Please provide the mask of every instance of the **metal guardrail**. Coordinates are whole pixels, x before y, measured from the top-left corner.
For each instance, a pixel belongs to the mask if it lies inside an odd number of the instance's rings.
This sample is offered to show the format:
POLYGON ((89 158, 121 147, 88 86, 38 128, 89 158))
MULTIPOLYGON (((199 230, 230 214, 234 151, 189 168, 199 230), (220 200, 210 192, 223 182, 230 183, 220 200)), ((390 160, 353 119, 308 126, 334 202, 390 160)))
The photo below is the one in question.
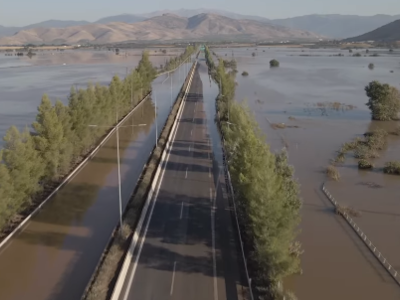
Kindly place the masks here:
MULTIPOLYGON (((372 253, 386 270, 396 282, 400 287, 400 277, 398 271, 395 269, 393 267, 378 249, 366 235, 349 215, 345 212, 341 212, 340 214, 347 222, 353 229, 372 253)), ((335 208, 338 208, 339 204, 325 186, 325 184, 322 185, 322 190, 331 203, 333 204, 335 208)))

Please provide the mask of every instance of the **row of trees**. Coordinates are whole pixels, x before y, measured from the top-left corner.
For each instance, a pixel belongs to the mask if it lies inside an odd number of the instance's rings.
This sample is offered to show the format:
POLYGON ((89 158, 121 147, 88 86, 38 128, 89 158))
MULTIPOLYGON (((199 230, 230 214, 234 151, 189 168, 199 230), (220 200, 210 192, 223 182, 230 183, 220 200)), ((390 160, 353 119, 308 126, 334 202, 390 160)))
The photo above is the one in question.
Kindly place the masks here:
POLYGON ((53 106, 47 95, 43 95, 36 119, 31 128, 26 128, 21 132, 14 125, 9 129, 4 138, 4 148, 0 152, 0 231, 4 229, 14 217, 32 206, 35 201, 41 200, 45 190, 61 180, 93 147, 97 142, 121 117, 129 112, 151 89, 151 84, 156 75, 156 71, 149 60, 148 52, 144 52, 138 66, 122 81, 118 76, 114 76, 109 86, 103 86, 89 84, 87 88, 77 90, 71 88, 68 105, 64 105, 61 101, 57 100, 53 106), (91 128, 90 124, 99 125, 91 128))
POLYGON ((205 54, 210 71, 214 78, 220 85, 220 95, 217 101, 218 113, 222 132, 226 140, 225 145, 229 167, 235 192, 235 200, 237 204, 241 227, 241 231, 244 236, 246 252, 249 262, 249 271, 252 278, 252 287, 257 299, 291 299, 291 293, 283 291, 281 283, 286 276, 300 272, 300 265, 301 245, 295 241, 300 218, 301 201, 299 195, 299 185, 293 178, 293 168, 289 166, 287 152, 283 151, 277 154, 272 153, 265 141, 266 137, 262 133, 252 113, 246 105, 234 102, 235 90, 235 72, 227 73, 222 59, 215 68, 208 47, 205 54))
POLYGON ((368 102, 366 104, 371 111, 371 115, 373 120, 387 121, 394 120, 398 120, 400 111, 400 95, 399 91, 394 87, 387 84, 382 84, 378 81, 372 81, 365 88, 366 93, 369 98, 368 102))
POLYGON ((184 52, 180 55, 179 56, 170 58, 161 69, 160 73, 161 72, 165 72, 174 70, 181 64, 191 55, 196 52, 196 47, 194 46, 187 46, 184 52))

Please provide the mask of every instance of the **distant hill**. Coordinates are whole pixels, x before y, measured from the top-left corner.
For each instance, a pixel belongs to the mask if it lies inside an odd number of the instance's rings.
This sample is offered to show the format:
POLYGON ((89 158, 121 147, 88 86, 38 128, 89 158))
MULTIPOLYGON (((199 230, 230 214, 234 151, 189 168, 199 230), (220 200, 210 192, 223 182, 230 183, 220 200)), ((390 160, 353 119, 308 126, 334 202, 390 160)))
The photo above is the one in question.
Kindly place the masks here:
POLYGON ((63 28, 73 26, 78 26, 83 25, 90 24, 90 22, 84 21, 72 21, 66 20, 68 21, 56 20, 50 20, 38 23, 37 23, 22 27, 5 27, 0 25, 0 37, 8 36, 12 36, 13 35, 17 32, 22 30, 26 30, 34 28, 63 28))
POLYGON ((167 10, 157 11, 145 14, 139 14, 143 17, 149 18, 157 16, 160 16, 164 14, 174 14, 179 16, 189 18, 201 14, 216 14, 230 18, 235 19, 246 19, 259 21, 264 22, 269 22, 270 20, 266 18, 258 16, 238 14, 227 11, 214 9, 198 8, 200 9, 187 9, 171 10, 167 10))
POLYGON ((273 24, 277 24, 288 27, 310 31, 323 35, 339 39, 357 36, 394 21, 400 19, 400 15, 391 16, 389 15, 362 16, 352 15, 344 15, 335 14, 331 15, 309 15, 283 19, 270 20, 273 24))
POLYGON ((309 32, 251 20, 238 20, 214 14, 201 14, 188 18, 170 14, 163 15, 154 17, 144 21, 131 24, 124 23, 92 24, 62 28, 34 28, 26 30, 22 30, 10 37, 4 37, 0 39, 0 45, 21 45, 30 43, 39 44, 47 44, 60 43, 72 44, 89 42, 92 43, 103 44, 130 41, 158 41, 218 39, 222 38, 232 40, 269 40, 273 39, 277 40, 317 40, 323 36, 309 32))
POLYGON ((367 41, 371 40, 376 41, 400 41, 400 19, 380 27, 374 30, 359 36, 347 39, 344 41, 367 41))
POLYGON ((93 23, 100 24, 105 24, 115 22, 134 23, 143 21, 149 18, 141 16, 138 15, 128 14, 121 14, 123 15, 119 15, 107 17, 100 19, 93 23))

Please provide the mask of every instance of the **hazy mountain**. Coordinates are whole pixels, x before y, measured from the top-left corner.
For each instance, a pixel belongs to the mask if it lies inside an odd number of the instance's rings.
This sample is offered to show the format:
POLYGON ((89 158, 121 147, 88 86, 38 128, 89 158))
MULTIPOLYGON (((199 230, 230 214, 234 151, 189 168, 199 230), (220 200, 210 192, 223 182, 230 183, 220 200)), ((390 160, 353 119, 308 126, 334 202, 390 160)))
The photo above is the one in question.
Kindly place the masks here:
POLYGON ((0 37, 9 36, 14 34, 21 28, 15 27, 9 27, 1 26, 0 24, 0 37))
POLYGON ((376 29, 372 31, 359 36, 347 39, 345 40, 348 41, 367 41, 371 40, 378 41, 400 41, 400 19, 383 26, 376 29))
POLYGON ((309 15, 284 19, 279 19, 271 20, 272 24, 277 24, 288 27, 310 31, 334 38, 346 38, 356 36, 372 30, 376 28, 387 24, 400 18, 400 15, 395 16, 385 15, 366 16, 346 15, 334 14, 336 15, 309 15))
POLYGON ((22 27, 18 30, 24 30, 34 28, 63 28, 73 26, 77 26, 90 24, 90 22, 84 21, 63 20, 48 20, 43 22, 37 23, 22 27))
POLYGON ((13 35, 17 32, 22 30, 26 30, 34 28, 63 28, 71 26, 78 26, 83 25, 90 24, 89 22, 85 21, 73 21, 68 20, 64 21, 60 20, 50 20, 38 23, 37 23, 22 27, 5 27, 0 25, 0 37, 8 36, 12 36, 13 35))
POLYGON ((134 23, 143 21, 147 19, 147 17, 139 16, 140 15, 126 14, 121 14, 123 15, 119 15, 107 17, 100 19, 93 23, 101 24, 105 24, 115 22, 134 23))
POLYGON ((284 27, 251 20, 237 20, 222 16, 213 14, 201 14, 188 18, 178 16, 171 14, 165 14, 144 21, 131 24, 123 23, 93 24, 63 28, 36 28, 20 31, 11 37, 5 37, 0 39, 0 44, 7 45, 18 45, 30 43, 64 43, 71 44, 87 42, 101 44, 129 41, 166 41, 188 39, 219 39, 223 38, 233 40, 241 39, 264 40, 272 40, 270 39, 283 40, 291 39, 314 40, 322 37, 313 33, 301 30, 286 28, 284 27))
POLYGON ((259 21, 263 22, 267 22, 270 20, 264 17, 256 16, 239 14, 226 11, 222 10, 212 9, 201 8, 197 9, 191 9, 167 10, 157 11, 145 14, 139 14, 143 17, 149 18, 157 16, 160 16, 164 14, 174 14, 179 16, 189 18, 201 14, 216 14, 230 18, 235 19, 246 19, 259 21))

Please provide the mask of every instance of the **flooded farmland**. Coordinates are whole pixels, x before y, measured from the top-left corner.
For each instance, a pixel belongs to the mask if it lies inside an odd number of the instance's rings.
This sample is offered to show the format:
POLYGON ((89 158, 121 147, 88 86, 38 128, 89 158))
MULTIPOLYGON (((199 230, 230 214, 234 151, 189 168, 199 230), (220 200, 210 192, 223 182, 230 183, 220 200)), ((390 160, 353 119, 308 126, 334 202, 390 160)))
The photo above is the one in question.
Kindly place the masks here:
MULTIPOLYGON (((299 299, 315 300, 400 299, 400 288, 340 216, 335 214, 331 204, 321 192, 321 185, 326 179, 324 172, 331 159, 335 157, 342 144, 379 127, 390 131, 400 123, 371 121, 364 88, 370 81, 377 80, 400 89, 400 51, 391 53, 387 50, 370 49, 368 57, 365 50, 354 50, 352 55, 348 50, 332 49, 294 49, 258 47, 259 48, 215 49, 216 53, 223 59, 236 58, 238 66, 236 98, 240 100, 247 99, 248 106, 253 110, 260 126, 267 136, 267 141, 273 150, 278 151, 284 147, 288 148, 290 160, 296 171, 295 175, 301 184, 301 196, 303 200, 301 231, 299 238, 305 251, 302 257, 303 274, 290 277, 284 283, 285 287, 295 292, 299 299), (274 58, 280 62, 280 68, 270 68, 269 63, 274 58), (239 74, 246 70, 250 76, 244 77, 239 74), (367 68, 370 63, 374 63, 374 69, 367 68), (361 57, 351 56, 360 51, 361 57), (374 52, 379 56, 371 57, 374 52), (344 56, 333 56, 340 53, 344 56)), ((339 202, 357 208, 362 215, 354 219, 395 268, 400 269, 398 226, 400 219, 400 177, 385 175, 382 171, 383 164, 390 160, 400 160, 400 137, 389 136, 387 147, 374 162, 376 168, 372 171, 358 171, 356 160, 349 155, 343 164, 337 165, 342 179, 338 182, 327 182, 327 187, 339 202)))
MULTIPOLYGON (((43 94, 47 93, 52 101, 59 99, 66 104, 71 86, 78 88, 85 88, 89 82, 107 85, 115 73, 123 79, 127 73, 136 67, 140 59, 141 50, 131 51, 128 56, 120 55, 107 51, 78 51, 73 50, 61 52, 46 51, 35 55, 31 59, 27 57, 7 56, 0 52, 0 136, 3 137, 8 128, 12 125, 22 128, 29 125, 33 122, 37 112, 37 107, 40 103, 43 94)), ((171 56, 150 56, 153 65, 158 66, 171 56)), ((178 71, 177 80, 183 81, 183 72, 178 71)), ((173 83, 173 89, 176 90, 178 85, 173 83)), ((177 49, 177 54, 181 53, 183 49, 177 49)), ((0 140, 0 147, 4 141, 0 140)))

